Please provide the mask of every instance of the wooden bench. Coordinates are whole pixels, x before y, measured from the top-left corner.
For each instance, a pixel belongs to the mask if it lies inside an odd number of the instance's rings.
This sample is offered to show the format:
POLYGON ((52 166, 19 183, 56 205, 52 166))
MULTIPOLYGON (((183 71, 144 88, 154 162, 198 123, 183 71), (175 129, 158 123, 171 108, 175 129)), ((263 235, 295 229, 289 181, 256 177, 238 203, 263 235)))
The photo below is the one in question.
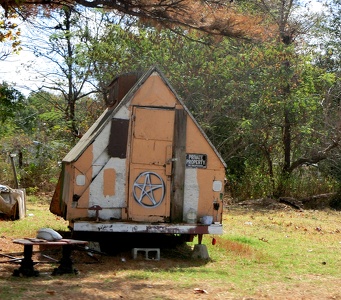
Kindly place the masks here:
POLYGON ((71 257, 73 246, 78 245, 85 245, 89 242, 78 240, 68 239, 64 239, 53 241, 48 241, 43 239, 31 238, 24 238, 22 239, 17 239, 13 240, 13 243, 23 245, 24 247, 24 257, 21 261, 19 269, 15 269, 12 276, 25 276, 30 277, 35 276, 39 276, 39 271, 34 269, 34 263, 32 259, 33 250, 33 246, 37 245, 41 245, 54 246, 62 247, 62 256, 59 267, 54 269, 52 275, 70 274, 71 273, 76 274, 79 272, 73 268, 73 263, 71 257))

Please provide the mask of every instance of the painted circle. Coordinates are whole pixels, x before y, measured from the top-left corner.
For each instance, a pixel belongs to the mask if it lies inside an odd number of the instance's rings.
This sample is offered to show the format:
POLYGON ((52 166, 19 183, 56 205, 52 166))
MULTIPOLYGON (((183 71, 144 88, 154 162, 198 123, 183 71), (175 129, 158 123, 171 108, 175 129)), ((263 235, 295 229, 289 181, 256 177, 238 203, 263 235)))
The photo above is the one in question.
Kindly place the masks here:
POLYGON ((133 187, 133 195, 136 202, 140 205, 147 208, 154 208, 160 205, 164 199, 165 193, 165 184, 161 176, 154 172, 141 172, 137 177, 134 182, 133 187))

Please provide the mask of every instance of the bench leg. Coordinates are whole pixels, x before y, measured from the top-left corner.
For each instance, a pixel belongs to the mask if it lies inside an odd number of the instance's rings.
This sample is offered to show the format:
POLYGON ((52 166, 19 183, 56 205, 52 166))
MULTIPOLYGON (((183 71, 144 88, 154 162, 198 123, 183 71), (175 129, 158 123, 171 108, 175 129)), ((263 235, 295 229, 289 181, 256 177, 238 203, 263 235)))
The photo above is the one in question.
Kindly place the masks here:
POLYGON ((31 277, 35 276, 39 276, 39 271, 36 271, 33 266, 34 266, 33 259, 32 261, 33 246, 31 245, 24 245, 24 257, 21 262, 20 265, 19 269, 15 269, 13 272, 13 276, 19 276, 17 277, 24 276, 31 277))
POLYGON ((74 269, 73 267, 73 263, 71 257, 72 249, 72 245, 64 245, 62 248, 62 258, 61 258, 59 267, 54 269, 52 275, 74 274, 78 274, 78 270, 74 269))

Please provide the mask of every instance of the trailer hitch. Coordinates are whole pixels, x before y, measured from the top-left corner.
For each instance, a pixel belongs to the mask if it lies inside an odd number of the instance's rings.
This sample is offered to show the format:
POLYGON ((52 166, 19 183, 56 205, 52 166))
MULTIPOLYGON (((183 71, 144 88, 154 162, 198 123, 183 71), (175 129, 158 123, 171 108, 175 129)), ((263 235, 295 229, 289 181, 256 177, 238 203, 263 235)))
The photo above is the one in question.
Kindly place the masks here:
POLYGON ((96 222, 100 221, 99 220, 99 210, 102 210, 102 207, 98 205, 94 205, 88 208, 90 210, 95 210, 96 218, 96 222))

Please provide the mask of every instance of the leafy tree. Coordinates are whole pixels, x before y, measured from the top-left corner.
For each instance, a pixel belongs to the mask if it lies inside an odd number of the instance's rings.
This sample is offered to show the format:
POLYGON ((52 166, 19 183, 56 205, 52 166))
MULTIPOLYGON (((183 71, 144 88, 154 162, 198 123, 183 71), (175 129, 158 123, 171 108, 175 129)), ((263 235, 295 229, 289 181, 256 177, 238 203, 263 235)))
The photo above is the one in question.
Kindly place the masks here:
POLYGON ((0 86, 0 124, 2 125, 0 131, 0 133, 4 133, 2 132, 1 131, 3 130, 5 121, 6 121, 11 118, 13 119, 15 117, 15 113, 19 110, 23 108, 25 97, 17 90, 5 82, 3 82, 0 86))
POLYGON ((0 60, 4 60, 12 53, 17 53, 21 50, 20 41, 20 36, 21 32, 19 26, 12 20, 18 16, 13 13, 5 13, 1 11, 0 12, 0 60))
MULTIPOLYGON (((340 105, 341 95, 341 70, 340 66, 341 58, 341 42, 340 38, 341 30, 341 0, 331 0, 329 8, 326 13, 326 18, 321 21, 318 34, 316 38, 312 44, 314 56, 314 62, 317 66, 325 71, 324 75, 332 83, 324 93, 323 106, 325 109, 324 118, 325 116, 325 126, 334 131, 334 138, 335 144, 339 143, 341 127, 340 114, 341 109, 340 105)), ((331 206, 337 209, 341 209, 341 161, 340 148, 338 147, 333 150, 332 155, 328 156, 327 160, 323 165, 323 170, 326 175, 334 178, 337 182, 337 191, 336 195, 332 201, 331 206)))
POLYGON ((327 72, 335 72, 339 74, 341 71, 340 65, 341 61, 341 7, 341 0, 330 0, 330 4, 325 14, 326 16, 322 21, 321 19, 320 25, 314 41, 311 46, 315 47, 316 63, 320 66, 326 69, 327 72))
POLYGON ((314 164, 326 158, 329 152, 339 144, 333 139, 321 139, 317 132, 321 133, 330 138, 330 135, 316 127, 313 122, 317 119, 310 118, 310 114, 314 115, 318 113, 321 118, 322 114, 319 104, 323 95, 316 95, 317 87, 319 83, 319 72, 308 68, 310 61, 306 58, 297 54, 299 37, 311 26, 310 20, 318 20, 311 17, 307 18, 296 10, 295 1, 272 1, 262 0, 260 1, 250 1, 254 8, 263 12, 270 18, 270 24, 276 24, 277 36, 272 43, 265 43, 262 52, 255 51, 264 58, 260 60, 251 55, 252 59, 251 65, 259 64, 266 68, 259 68, 256 81, 252 77, 251 87, 254 87, 252 96, 255 100, 249 110, 250 117, 245 124, 252 132, 252 145, 258 145, 260 153, 268 164, 268 173, 272 181, 273 193, 277 196, 282 196, 286 194, 289 188, 289 183, 293 173, 296 169, 308 164, 314 164), (315 131, 314 139, 308 135, 315 131), (300 21, 308 19, 309 23, 300 21), (258 138, 257 142, 253 138, 258 138))
POLYGON ((296 37, 283 34, 272 42, 257 44, 222 39, 218 41, 210 37, 199 36, 194 32, 190 33, 183 31, 181 36, 169 30, 156 31, 153 27, 132 25, 131 29, 118 24, 106 25, 100 40, 90 34, 89 41, 91 45, 89 55, 94 63, 93 73, 99 81, 108 84, 114 75, 133 69, 144 69, 153 64, 158 64, 166 73, 176 90, 182 97, 210 138, 223 156, 228 165, 229 177, 233 182, 240 182, 242 178, 250 178, 250 174, 245 174, 246 167, 255 170, 254 182, 264 181, 257 189, 259 194, 270 194, 285 195, 289 189, 290 178, 295 170, 308 164, 313 164, 325 158, 327 153, 335 146, 332 142, 331 131, 320 121, 326 112, 320 104, 322 97, 318 92, 328 90, 332 83, 332 78, 324 75, 322 70, 313 67, 308 56, 299 55, 296 51, 294 41, 296 37))
MULTIPOLYGON (((69 2, 70 7, 74 6, 77 4, 90 8, 110 9, 124 15, 128 15, 139 18, 140 22, 150 23, 156 26, 162 25, 163 27, 173 29, 178 25, 185 26, 189 29, 194 29, 209 33, 213 35, 220 35, 232 37, 260 37, 264 32, 263 28, 260 26, 261 18, 252 16, 251 14, 241 11, 233 1, 217 0, 210 0, 202 2, 198 0, 164 1, 136 1, 124 0, 119 2, 115 1, 97 1, 78 0, 69 2)), ((16 9, 26 14, 30 13, 33 14, 37 12, 37 4, 50 9, 66 5, 65 1, 53 1, 53 3, 43 0, 34 1, 28 0, 8 0, 1 3, 6 12, 12 9, 16 9)))
MULTIPOLYGON (((93 82, 97 81, 102 90, 119 73, 147 68, 153 64, 158 64, 165 73, 227 162, 229 179, 235 190, 249 190, 244 196, 260 196, 274 193, 278 196, 292 194, 294 190, 292 178, 312 176, 308 165, 314 165, 334 153, 338 145, 337 134, 338 114, 330 107, 338 107, 326 95, 335 86, 336 78, 334 72, 327 73, 321 66, 313 65, 309 55, 304 55, 298 36, 307 30, 294 18, 292 1, 241 1, 237 9, 250 11, 250 4, 256 15, 271 16, 267 21, 270 35, 277 32, 273 39, 262 43, 251 43, 245 40, 234 40, 201 34, 196 31, 185 29, 175 22, 168 30, 162 29, 156 30, 152 25, 127 16, 122 23, 118 14, 92 14, 99 22, 95 24, 71 15, 70 19, 73 30, 63 32, 67 24, 58 17, 52 26, 51 45, 55 43, 54 50, 67 49, 71 44, 72 56, 64 55, 68 58, 62 66, 69 66, 71 61, 74 75, 63 78, 86 78, 93 82), (83 31, 76 31, 77 24, 81 24, 83 31), (66 32, 71 39, 68 45, 66 32)), ((37 103, 55 104, 39 112, 39 119, 46 124, 43 130, 48 138, 57 132, 62 137, 65 132, 65 123, 56 121, 62 112, 64 116, 69 102, 61 99, 57 94, 57 100, 43 94, 47 102, 37 99, 37 103)), ((77 105, 88 108, 76 110, 74 121, 84 129, 88 125, 86 110, 97 103, 85 96, 77 100, 77 105), (82 119, 87 124, 81 125, 82 119)), ((68 86, 67 84, 59 85, 55 82, 53 87, 68 86)), ((46 56, 53 57, 47 51, 46 56)))
MULTIPOLYGON (((43 23, 35 27, 29 48, 33 48, 35 55, 44 58, 50 64, 50 68, 36 68, 37 76, 44 78, 44 83, 41 89, 49 90, 63 97, 64 102, 54 102, 55 110, 59 112, 59 116, 63 118, 69 128, 69 130, 74 137, 80 137, 83 129, 79 127, 79 119, 77 115, 76 106, 82 99, 87 97, 98 90, 91 78, 90 66, 93 62, 81 55, 83 51, 82 46, 87 37, 87 31, 82 27, 86 25, 86 19, 82 18, 79 12, 66 6, 57 13, 51 13, 48 20, 43 17, 39 20, 43 23), (37 31, 41 33, 35 38, 37 31)), ((53 97, 48 100, 53 102, 53 97)))
MULTIPOLYGON (((0 166, 3 171, 1 178, 2 184, 12 184, 13 177, 10 163, 8 155, 10 153, 16 154, 15 162, 17 166, 17 173, 20 186, 27 188, 28 191, 39 191, 37 190, 49 191, 54 188, 60 172, 59 163, 69 150, 74 144, 70 137, 70 130, 63 118, 63 112, 59 109, 58 104, 62 105, 64 101, 62 97, 45 91, 41 91, 33 93, 24 101, 22 106, 13 108, 13 115, 2 124, 1 129, 4 134, 0 135, 0 166)), ((99 115, 92 99, 84 99, 79 103, 84 128, 88 128, 93 122, 94 115, 99 115)))

